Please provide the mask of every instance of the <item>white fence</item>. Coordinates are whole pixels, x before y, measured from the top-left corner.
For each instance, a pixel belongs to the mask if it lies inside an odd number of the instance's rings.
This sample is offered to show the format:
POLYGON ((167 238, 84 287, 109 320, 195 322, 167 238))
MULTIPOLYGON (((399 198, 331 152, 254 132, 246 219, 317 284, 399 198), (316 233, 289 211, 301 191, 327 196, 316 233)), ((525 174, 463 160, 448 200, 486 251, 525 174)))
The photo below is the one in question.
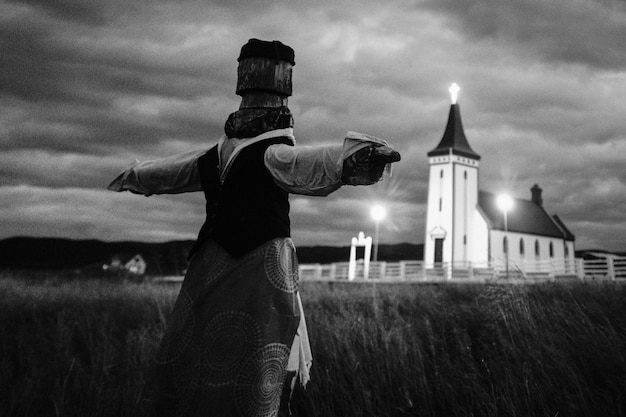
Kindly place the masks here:
POLYGON ((581 260, 579 268, 583 277, 587 278, 607 280, 621 280, 626 282, 626 257, 606 257, 608 258, 589 260, 581 260))
MULTIPOLYGON (((609 257, 601 259, 585 260, 579 257, 574 260, 556 259, 541 261, 527 261, 523 265, 511 263, 507 271, 506 264, 501 261, 495 261, 483 264, 471 264, 467 263, 455 264, 446 263, 430 265, 420 261, 380 262, 370 262, 368 278, 363 276, 363 263, 357 263, 356 281, 371 280, 390 281, 420 281, 427 282, 450 281, 465 281, 484 282, 493 280, 530 281, 537 281, 567 279, 626 281, 626 257, 609 257)), ((329 280, 348 281, 349 262, 339 262, 330 264, 300 264, 299 269, 300 280, 329 280)))

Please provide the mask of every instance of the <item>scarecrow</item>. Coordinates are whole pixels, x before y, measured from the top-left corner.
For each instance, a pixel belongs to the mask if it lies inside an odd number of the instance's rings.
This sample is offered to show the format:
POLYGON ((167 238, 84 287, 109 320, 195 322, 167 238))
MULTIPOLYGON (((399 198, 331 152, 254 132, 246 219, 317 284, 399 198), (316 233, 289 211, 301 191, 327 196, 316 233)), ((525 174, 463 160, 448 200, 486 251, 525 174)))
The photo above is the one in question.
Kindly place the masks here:
POLYGON ((312 359, 303 309, 298 290, 298 268, 295 248, 290 236, 289 193, 324 197, 344 185, 371 185, 380 180, 387 165, 401 158, 384 140, 350 131, 340 145, 309 147, 294 146, 293 118, 287 104, 292 91, 292 69, 295 64, 293 49, 280 42, 250 39, 240 50, 236 93, 241 97, 240 109, 229 115, 225 125, 225 134, 210 148, 151 161, 137 162, 125 170, 109 185, 109 189, 148 195, 202 191, 206 199, 206 219, 191 253, 189 266, 156 358, 154 411, 159 415, 273 417, 283 410, 295 383, 307 384, 312 359))

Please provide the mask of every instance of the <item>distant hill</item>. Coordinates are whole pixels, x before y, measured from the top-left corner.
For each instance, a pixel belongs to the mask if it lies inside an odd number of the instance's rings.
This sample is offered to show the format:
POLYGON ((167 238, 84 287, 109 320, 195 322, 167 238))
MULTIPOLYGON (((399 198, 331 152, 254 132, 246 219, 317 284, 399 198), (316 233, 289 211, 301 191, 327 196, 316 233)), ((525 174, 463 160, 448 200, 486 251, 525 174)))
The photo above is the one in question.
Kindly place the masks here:
MULTIPOLYGON (((106 242, 98 240, 77 240, 53 238, 14 237, 0 241, 0 268, 33 269, 65 269, 72 268, 100 270, 105 263, 110 263, 115 257, 123 263, 140 253, 147 264, 146 273, 150 275, 179 275, 187 268, 187 257, 195 241, 173 241, 161 243, 152 243, 125 241, 121 242, 106 242)), ((314 246, 312 247, 297 247, 299 263, 328 263, 349 261, 350 247, 314 246)), ((422 260, 423 245, 402 243, 393 245, 380 245, 378 259, 382 261, 422 260)))
POLYGON ((612 252, 601 249, 588 249, 584 250, 579 250, 575 251, 575 258, 592 259, 596 259, 602 256, 600 254, 609 255, 613 255, 622 257, 626 257, 626 252, 612 252))
POLYGON ((42 269, 92 268, 101 269, 103 264, 110 263, 112 259, 117 258, 124 263, 139 253, 147 263, 146 274, 157 275, 170 275, 179 273, 187 267, 187 257, 194 241, 176 241, 161 243, 127 242, 107 242, 96 240, 76 240, 56 238, 42 238, 16 237, 0 241, 0 268, 42 269))
MULTIPOLYGON (((345 262, 349 261, 350 247, 316 246, 310 247, 297 247, 298 258, 300 263, 322 263, 345 262)), ((402 243, 400 244, 390 244, 380 245, 378 251, 378 260, 382 261, 395 262, 403 260, 423 260, 423 245, 419 244, 414 244, 402 243)), ((359 257, 363 256, 363 249, 361 248, 356 252, 359 257)))

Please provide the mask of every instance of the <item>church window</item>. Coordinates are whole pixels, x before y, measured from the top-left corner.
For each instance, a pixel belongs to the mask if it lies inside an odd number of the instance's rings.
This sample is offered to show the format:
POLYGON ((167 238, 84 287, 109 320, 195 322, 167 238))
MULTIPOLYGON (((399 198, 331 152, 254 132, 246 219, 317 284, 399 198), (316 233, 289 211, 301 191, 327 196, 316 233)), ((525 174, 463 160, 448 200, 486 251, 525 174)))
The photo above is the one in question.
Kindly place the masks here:
POLYGON ((467 171, 464 171, 464 179, 467 180, 467 171))
POLYGON ((444 173, 442 169, 440 172, 440 178, 443 178, 444 173))
POLYGON ((536 240, 535 243, 535 255, 538 256, 540 255, 540 245, 538 240, 536 240))
POLYGON ((504 253, 508 253, 508 241, 506 235, 503 239, 503 251, 504 253))
POLYGON ((524 255, 525 250, 524 243, 523 239, 521 238, 520 237, 519 246, 519 251, 520 255, 524 255))
POLYGON ((550 242, 549 247, 549 255, 551 258, 554 257, 554 249, 553 242, 550 242))

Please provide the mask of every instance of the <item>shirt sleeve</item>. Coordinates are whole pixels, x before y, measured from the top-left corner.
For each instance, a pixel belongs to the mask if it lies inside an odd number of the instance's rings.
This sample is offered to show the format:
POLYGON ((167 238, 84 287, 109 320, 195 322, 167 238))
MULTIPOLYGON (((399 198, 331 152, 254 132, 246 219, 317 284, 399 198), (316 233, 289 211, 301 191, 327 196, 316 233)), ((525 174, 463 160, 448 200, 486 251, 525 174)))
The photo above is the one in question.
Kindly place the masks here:
POLYGON ((127 191, 148 196, 155 194, 175 194, 202 190, 197 162, 198 158, 207 152, 207 149, 188 152, 164 158, 142 162, 136 161, 116 177, 107 188, 113 191, 127 191))
POLYGON ((341 174, 342 154, 343 150, 341 145, 332 145, 311 147, 307 146, 292 146, 283 144, 269 146, 265 153, 265 166, 273 177, 276 184, 286 191, 296 194, 319 196, 326 196, 341 187, 341 174))
POLYGON ((386 142, 374 137, 354 132, 348 132, 342 145, 302 146, 292 146, 284 144, 271 145, 265 152, 265 166, 273 177, 276 184, 286 191, 297 194, 316 196, 326 196, 340 188, 343 184, 342 179, 343 161, 364 147, 386 145, 386 142))

